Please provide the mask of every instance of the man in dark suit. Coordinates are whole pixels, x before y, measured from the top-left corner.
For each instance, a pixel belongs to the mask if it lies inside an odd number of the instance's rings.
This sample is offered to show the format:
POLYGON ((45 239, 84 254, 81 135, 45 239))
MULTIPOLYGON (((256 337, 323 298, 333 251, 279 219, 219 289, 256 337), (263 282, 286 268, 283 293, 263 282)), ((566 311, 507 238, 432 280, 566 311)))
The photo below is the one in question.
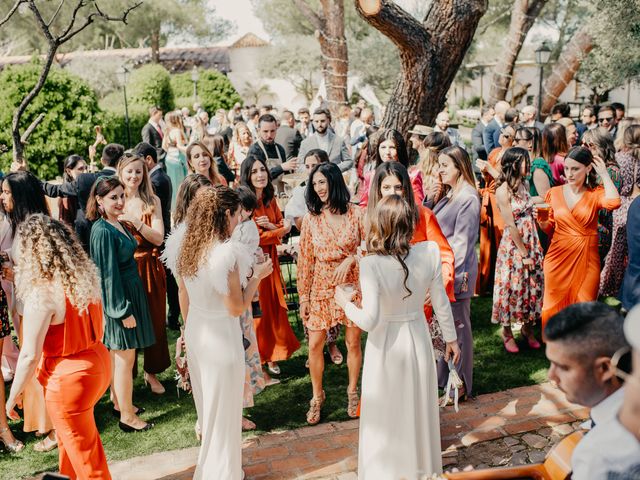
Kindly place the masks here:
POLYGON ((487 125, 483 133, 483 142, 488 156, 491 152, 491 151, 499 146, 498 140, 500 135, 500 131, 504 126, 506 121, 505 118, 506 113, 510 108, 509 102, 504 101, 498 101, 494 108, 495 112, 494 117, 487 125))
POLYGON ((287 110, 282 113, 280 126, 278 128, 276 134, 275 142, 283 146, 285 150, 286 160, 298 156, 300 145, 303 139, 301 134, 295 127, 295 118, 293 113, 287 110))
POLYGON ((158 149, 162 149, 163 137, 164 135, 160 124, 162 120, 162 110, 158 107, 154 106, 149 109, 149 120, 141 130, 142 141, 158 149))
POLYGON ((487 160, 487 152, 484 145, 483 136, 484 130, 494 117, 494 110, 492 107, 484 105, 481 110, 481 117, 477 124, 473 129, 471 135, 473 155, 474 160, 480 159, 483 160, 487 160))
MULTIPOLYGON (((134 153, 143 158, 148 168, 151 181, 155 194, 159 197, 162 211, 162 216, 165 234, 165 239, 171 230, 171 210, 172 188, 170 177, 162 170, 161 166, 158 162, 158 150, 147 142, 140 142, 134 149, 134 153)), ((179 330, 180 326, 179 319, 180 314, 177 283, 172 273, 169 269, 165 269, 167 290, 167 297, 169 309, 167 317, 167 326, 173 330, 179 330)))

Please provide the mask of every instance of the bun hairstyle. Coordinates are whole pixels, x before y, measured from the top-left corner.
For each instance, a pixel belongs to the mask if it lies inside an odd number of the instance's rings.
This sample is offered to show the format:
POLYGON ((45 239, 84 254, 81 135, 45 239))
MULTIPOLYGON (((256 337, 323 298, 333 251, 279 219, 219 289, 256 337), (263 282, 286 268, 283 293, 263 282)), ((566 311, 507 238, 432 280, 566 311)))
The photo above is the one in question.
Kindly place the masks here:
POLYGON ((67 172, 67 170, 72 170, 77 166, 80 161, 85 162, 85 160, 81 155, 72 154, 66 158, 63 164, 63 180, 66 182, 73 182, 73 178, 70 173, 67 172))
POLYGON ((105 215, 100 210, 97 201, 97 196, 102 198, 106 196, 112 191, 119 187, 124 187, 117 176, 100 176, 94 183, 91 189, 86 209, 86 218, 92 222, 105 215))
POLYGON ((404 288, 408 293, 404 298, 413 294, 407 285, 409 271, 405 261, 410 249, 410 242, 413 236, 416 224, 414 212, 407 202, 400 196, 394 194, 382 198, 375 207, 372 214, 368 213, 367 224, 369 228, 367 239, 367 249, 368 253, 386 256, 393 256, 400 264, 404 272, 404 288))
MULTIPOLYGON (((565 159, 571 159, 585 166, 589 166, 593 164, 593 156, 590 150, 584 147, 578 146, 570 149, 565 159)), ((598 184, 597 178, 597 174, 594 168, 591 168, 585 180, 585 186, 591 189, 595 188, 598 184)))
POLYGON ((530 158, 528 150, 518 147, 511 147, 505 151, 501 159, 501 173, 498 179, 498 184, 506 183, 513 194, 517 192, 519 186, 523 180, 522 171, 522 165, 525 164, 525 172, 529 172, 530 168, 530 158))
POLYGON ((195 276, 210 246, 215 242, 223 242, 229 238, 229 220, 227 216, 227 211, 232 215, 236 213, 240 205, 240 200, 238 194, 227 186, 217 185, 212 187, 205 187, 198 190, 187 212, 186 221, 186 232, 178 258, 177 266, 178 274, 186 278, 195 276))
POLYGON ((636 124, 628 127, 625 131, 623 135, 623 141, 622 148, 630 153, 634 158, 636 162, 640 162, 640 124, 636 124))

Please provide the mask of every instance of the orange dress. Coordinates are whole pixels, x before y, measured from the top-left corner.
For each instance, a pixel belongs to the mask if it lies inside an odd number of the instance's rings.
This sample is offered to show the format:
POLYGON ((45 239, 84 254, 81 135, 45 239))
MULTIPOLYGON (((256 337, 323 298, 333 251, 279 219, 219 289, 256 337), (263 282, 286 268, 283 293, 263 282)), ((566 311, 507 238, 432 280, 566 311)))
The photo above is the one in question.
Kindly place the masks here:
MULTIPOLYGON (((495 194, 496 188, 496 183, 494 178, 485 173, 485 178, 486 184, 485 188, 480 190, 482 200, 480 214, 480 248, 479 269, 476 288, 476 293, 480 295, 493 293, 494 276, 497 257, 497 251, 501 240, 505 225, 498 208, 495 194)), ((488 163, 494 167, 498 166, 500 154, 503 148, 496 148, 489 154, 488 163)))
MULTIPOLYGON (((347 212, 341 216, 342 224, 336 228, 328 223, 324 211, 317 215, 309 213, 303 218, 300 239, 300 251, 297 263, 297 285, 301 303, 305 301, 309 301, 310 315, 304 322, 306 327, 311 331, 327 330, 340 323, 348 327, 355 326, 346 316, 343 310, 334 301, 336 283, 332 280, 336 269, 348 255, 357 255, 357 250, 365 236, 362 210, 354 205, 349 204, 347 212)), ((356 261, 344 283, 351 283, 359 290, 359 269, 356 261)))
MULTIPOLYGON (((135 228, 129 228, 138 243, 134 256, 136 262, 138 266, 138 271, 146 294, 156 342, 152 345, 144 349, 144 371, 150 374, 157 374, 163 372, 171 365, 166 330, 166 277, 164 268, 160 258, 160 247, 154 245, 143 237, 135 228)), ((152 214, 145 214, 142 219, 147 226, 151 227, 152 214)))
POLYGON ((600 261, 598 249, 598 213, 600 209, 613 210, 617 209, 621 203, 620 199, 605 199, 603 187, 586 191, 570 211, 563 195, 563 186, 550 188, 546 195, 545 202, 550 205, 549 226, 545 231, 551 236, 551 242, 544 260, 544 290, 542 314, 542 326, 543 332, 548 319, 567 306, 575 303, 597 300, 600 272, 600 261))
POLYGON ((287 359, 301 346, 292 329, 288 319, 286 302, 284 297, 283 282, 277 251, 277 246, 280 242, 283 226, 283 218, 275 198, 266 207, 260 200, 252 218, 267 216, 270 222, 279 227, 274 230, 267 230, 259 226, 260 240, 260 246, 265 254, 269 256, 273 263, 273 271, 270 276, 263 279, 259 286, 259 301, 263 316, 255 319, 254 322, 261 362, 275 362, 287 359))
POLYGON ((43 386, 46 406, 57 434, 59 453, 59 472, 73 479, 111 479, 104 450, 94 418, 94 407, 109 386, 111 375, 111 365, 109 353, 101 341, 103 334, 103 322, 102 307, 99 302, 91 304, 86 311, 80 312, 66 300, 65 323, 50 326, 45 337, 42 356, 37 373, 38 380, 43 386))

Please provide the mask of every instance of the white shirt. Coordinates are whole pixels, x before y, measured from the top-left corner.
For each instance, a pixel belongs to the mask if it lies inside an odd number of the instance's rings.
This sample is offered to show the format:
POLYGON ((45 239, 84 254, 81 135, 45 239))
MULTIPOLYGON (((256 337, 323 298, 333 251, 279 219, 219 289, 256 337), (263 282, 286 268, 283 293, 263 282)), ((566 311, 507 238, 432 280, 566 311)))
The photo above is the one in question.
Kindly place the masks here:
POLYGON ((295 187, 290 198, 286 204, 284 216, 292 219, 296 218, 303 217, 308 211, 305 198, 306 182, 303 183, 295 187))
POLYGON ((573 480, 607 480, 609 473, 614 472, 623 472, 632 466, 640 463, 640 443, 618 420, 617 416, 623 402, 624 388, 621 388, 615 392, 597 405, 591 409, 591 417, 595 425, 576 446, 572 456, 573 480))
POLYGON ((316 132, 316 136, 318 145, 318 147, 328 153, 329 153, 330 146, 329 139, 327 132, 326 131, 324 135, 322 135, 316 132))
POLYGON ((161 168, 161 166, 159 163, 157 164, 149 171, 149 176, 155 171, 161 168))

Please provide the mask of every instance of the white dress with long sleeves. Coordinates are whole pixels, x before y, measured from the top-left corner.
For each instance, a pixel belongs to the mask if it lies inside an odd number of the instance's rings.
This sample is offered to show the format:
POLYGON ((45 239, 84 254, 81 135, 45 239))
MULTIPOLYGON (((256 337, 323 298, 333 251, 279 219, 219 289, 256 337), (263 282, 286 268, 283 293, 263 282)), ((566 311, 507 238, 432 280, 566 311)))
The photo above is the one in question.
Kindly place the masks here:
POLYGON ((232 317, 224 306, 223 297, 229 293, 228 277, 231 271, 237 266, 241 282, 246 279, 253 257, 246 254, 246 248, 233 241, 229 241, 213 246, 195 276, 184 280, 189 297, 189 309, 185 332, 185 339, 190 376, 193 380, 192 388, 202 435, 202 442, 193 479, 217 479, 240 480, 242 476, 242 408, 245 373, 245 358, 242 339, 242 333, 238 317, 232 317))
POLYGON ((456 335, 450 304, 442 282, 440 254, 437 244, 429 241, 413 245, 405 261, 409 274, 406 284, 413 294, 409 295, 404 286, 404 272, 398 260, 390 256, 368 255, 360 261, 360 281, 362 292, 362 309, 349 302, 345 308, 346 316, 368 333, 363 367, 359 443, 358 476, 360 480, 395 480, 399 479, 416 480, 425 475, 442 472, 437 383, 435 360, 423 308, 427 292, 430 293, 434 312, 446 342, 456 340, 456 335))

